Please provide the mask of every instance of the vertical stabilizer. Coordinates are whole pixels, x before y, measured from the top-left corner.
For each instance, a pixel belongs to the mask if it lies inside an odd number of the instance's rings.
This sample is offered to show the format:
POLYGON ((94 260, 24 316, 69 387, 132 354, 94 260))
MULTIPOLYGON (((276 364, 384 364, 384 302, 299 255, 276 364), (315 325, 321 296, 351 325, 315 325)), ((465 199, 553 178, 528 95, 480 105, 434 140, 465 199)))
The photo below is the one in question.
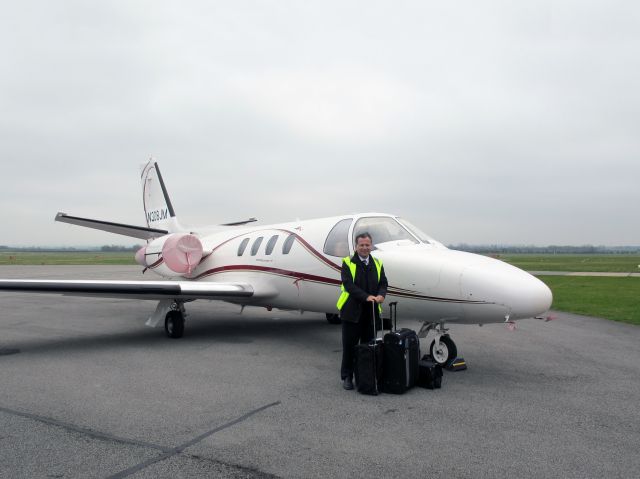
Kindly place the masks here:
POLYGON ((151 159, 141 167, 141 181, 145 219, 147 226, 152 228, 167 229, 170 233, 182 231, 183 229, 178 222, 165 185, 157 163, 151 159))

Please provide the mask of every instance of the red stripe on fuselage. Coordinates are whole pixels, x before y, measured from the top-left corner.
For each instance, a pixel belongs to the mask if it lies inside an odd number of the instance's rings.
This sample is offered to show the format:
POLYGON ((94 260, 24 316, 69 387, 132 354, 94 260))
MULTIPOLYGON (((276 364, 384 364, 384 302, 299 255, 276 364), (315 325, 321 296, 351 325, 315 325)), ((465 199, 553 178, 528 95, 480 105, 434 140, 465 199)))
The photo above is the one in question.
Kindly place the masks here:
POLYGON ((341 280, 329 278, 304 273, 263 266, 251 265, 229 265, 210 269, 200 274, 193 279, 197 280, 207 276, 223 272, 236 271, 254 271, 263 272, 296 278, 304 280, 318 282, 330 285, 341 285, 341 280))

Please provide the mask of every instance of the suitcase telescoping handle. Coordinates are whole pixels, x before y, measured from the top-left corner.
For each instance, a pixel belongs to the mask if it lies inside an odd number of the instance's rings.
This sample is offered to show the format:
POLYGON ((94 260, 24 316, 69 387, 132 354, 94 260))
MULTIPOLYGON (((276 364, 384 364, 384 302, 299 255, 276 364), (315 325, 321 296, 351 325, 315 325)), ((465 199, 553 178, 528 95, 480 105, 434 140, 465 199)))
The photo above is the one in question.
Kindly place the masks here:
MULTIPOLYGON (((394 331, 397 331, 397 302, 398 301, 389 303, 390 317, 390 321, 393 325, 394 331)), ((390 326, 391 328, 391 323, 390 326)))
MULTIPOLYGON (((397 332, 397 302, 389 302, 390 318, 390 332, 393 324, 393 330, 397 332)), ((377 339, 377 330, 375 318, 375 311, 377 304, 375 301, 372 301, 372 320, 375 338, 373 339, 377 339)), ((384 329, 384 321, 381 316, 381 331, 385 330, 384 329)))
POLYGON ((375 317, 375 309, 377 304, 375 301, 371 301, 372 307, 372 321, 374 332, 374 340, 377 340, 377 331, 375 317))

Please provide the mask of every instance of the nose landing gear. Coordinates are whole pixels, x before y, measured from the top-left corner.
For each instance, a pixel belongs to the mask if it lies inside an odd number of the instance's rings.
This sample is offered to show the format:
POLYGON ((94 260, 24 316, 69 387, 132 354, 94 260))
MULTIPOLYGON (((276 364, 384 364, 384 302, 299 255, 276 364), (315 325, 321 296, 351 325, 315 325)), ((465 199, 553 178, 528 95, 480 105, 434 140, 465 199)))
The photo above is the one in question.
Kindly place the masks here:
POLYGON ((443 335, 437 344, 437 339, 432 341, 429 351, 434 361, 444 367, 449 367, 457 357, 457 347, 449 335, 443 335))
POLYGON ((451 366, 457 357, 457 348, 454 342, 447 333, 448 329, 444 328, 444 323, 436 323, 424 322, 418 334, 419 338, 426 338, 431 330, 435 332, 435 338, 431 343, 428 351, 435 362, 444 368, 447 368, 451 366))

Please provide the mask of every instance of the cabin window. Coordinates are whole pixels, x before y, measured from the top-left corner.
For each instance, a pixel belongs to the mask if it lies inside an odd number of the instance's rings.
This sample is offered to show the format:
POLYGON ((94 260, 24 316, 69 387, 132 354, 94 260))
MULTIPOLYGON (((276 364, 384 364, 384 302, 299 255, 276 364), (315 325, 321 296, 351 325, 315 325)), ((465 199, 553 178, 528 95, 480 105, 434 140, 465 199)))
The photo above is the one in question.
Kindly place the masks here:
POLYGON ((295 234, 290 234, 284 242, 283 244, 282 253, 287 255, 290 251, 292 247, 296 237, 295 234))
POLYGON ((325 242, 323 251, 324 253, 332 256, 341 257, 349 256, 348 231, 353 221, 350 217, 349 219, 344 219, 340 221, 332 228, 327 237, 325 242))
POLYGON ((279 236, 277 235, 273 235, 269 240, 267 244, 265 250, 265 254, 269 256, 272 252, 277 242, 279 236))
POLYGON ((249 238, 244 238, 246 239, 243 239, 239 246, 237 254, 238 256, 242 256, 244 253, 249 242, 249 238))
POLYGON ((393 218, 389 217, 366 217, 358 220, 354 228, 353 234, 354 246, 355 244, 355 239, 360 233, 368 232, 372 238, 372 242, 374 246, 383 243, 400 241, 404 240, 415 244, 419 243, 412 234, 393 218))
POLYGON ((256 255, 261 244, 263 240, 263 237, 258 237, 254 242, 251 248, 251 255, 254 256, 256 255))

